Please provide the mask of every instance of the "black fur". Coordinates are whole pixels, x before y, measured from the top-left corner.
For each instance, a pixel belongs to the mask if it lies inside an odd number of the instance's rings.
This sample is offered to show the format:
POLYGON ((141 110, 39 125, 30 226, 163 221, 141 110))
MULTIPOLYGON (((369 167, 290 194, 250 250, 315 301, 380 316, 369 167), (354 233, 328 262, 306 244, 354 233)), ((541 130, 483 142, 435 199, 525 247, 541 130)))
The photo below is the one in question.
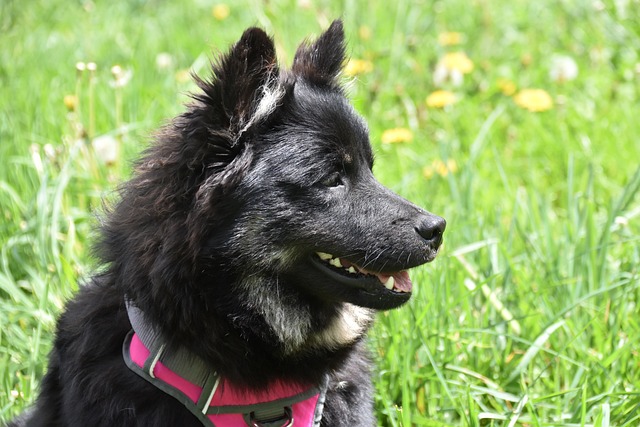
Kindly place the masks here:
POLYGON ((55 344, 35 408, 14 425, 45 426, 197 426, 197 420, 174 399, 155 388, 127 369, 121 357, 122 342, 130 327, 124 305, 125 294, 167 338, 169 347, 184 346, 208 362, 217 372, 241 387, 263 387, 276 378, 317 383, 328 373, 331 377, 322 426, 374 426, 370 364, 363 338, 372 320, 372 309, 394 308, 406 301, 411 294, 387 290, 374 275, 346 279, 319 264, 316 252, 332 253, 372 272, 390 275, 433 259, 440 243, 445 222, 396 195, 378 183, 371 173, 373 159, 366 126, 346 100, 337 78, 346 57, 342 24, 338 20, 314 42, 299 47, 291 70, 279 70, 273 42, 261 29, 249 28, 227 54, 214 63, 210 81, 196 79, 201 90, 186 111, 162 130, 136 167, 134 176, 122 189, 121 200, 106 217, 97 253, 108 268, 80 290, 59 320, 55 344))

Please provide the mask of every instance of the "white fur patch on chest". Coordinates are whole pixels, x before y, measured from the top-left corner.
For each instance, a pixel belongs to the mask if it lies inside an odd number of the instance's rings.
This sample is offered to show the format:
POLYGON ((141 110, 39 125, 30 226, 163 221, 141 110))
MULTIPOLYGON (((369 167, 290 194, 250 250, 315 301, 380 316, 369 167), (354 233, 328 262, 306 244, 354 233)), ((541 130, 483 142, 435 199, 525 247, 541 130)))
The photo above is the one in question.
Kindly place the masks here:
POLYGON ((361 307, 348 303, 343 304, 338 316, 334 317, 328 327, 311 336, 309 340, 309 344, 315 347, 330 348, 335 348, 350 344, 354 342, 365 334, 374 320, 374 310, 361 307))
POLYGON ((246 294, 245 302, 248 308, 255 310, 261 315, 283 345, 285 354, 291 354, 311 348, 336 349, 353 343, 367 333, 374 320, 375 310, 358 306, 345 302, 340 304, 338 309, 323 328, 313 327, 314 321, 308 308, 299 305, 297 301, 283 298, 279 293, 265 287, 260 283, 262 279, 258 276, 246 278, 243 283, 246 294))

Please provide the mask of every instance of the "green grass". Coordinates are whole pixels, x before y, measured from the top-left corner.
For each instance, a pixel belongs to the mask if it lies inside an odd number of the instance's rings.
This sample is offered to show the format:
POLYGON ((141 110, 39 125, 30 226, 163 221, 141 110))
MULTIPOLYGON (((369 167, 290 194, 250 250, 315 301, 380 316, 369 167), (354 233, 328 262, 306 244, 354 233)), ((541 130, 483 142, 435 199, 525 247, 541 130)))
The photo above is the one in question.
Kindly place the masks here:
POLYGON ((360 0, 305 2, 277 0, 229 2, 230 17, 218 22, 210 14, 215 2, 200 0, 173 2, 31 1, 4 0, 0 5, 0 391, 0 419, 9 419, 33 400, 44 371, 57 315, 82 278, 98 268, 90 256, 92 233, 104 200, 113 200, 116 186, 128 177, 130 163, 162 122, 180 111, 192 84, 180 78, 189 67, 204 74, 212 51, 225 51, 247 26, 260 25, 275 36, 282 62, 289 64, 299 40, 321 31, 335 16, 344 18, 352 58, 371 60, 373 71, 358 76, 351 86, 352 101, 368 121, 377 157, 375 173, 387 186, 448 220, 445 246, 435 263, 414 272, 415 296, 407 307, 381 314, 370 341, 377 358, 376 407, 381 426, 636 426, 640 424, 640 199, 640 119, 640 1, 529 1, 525 2, 478 0, 372 2, 360 0), (462 50, 474 61, 474 69, 455 90, 459 102, 443 110, 426 107, 425 98, 435 90, 431 73, 444 52, 462 50), (554 109, 536 114, 522 109, 499 90, 499 78, 509 79, 519 88, 542 88, 554 97, 554 109), (121 141, 121 160, 108 167, 95 158, 88 140, 107 134, 121 141), (553 55, 570 55, 580 67, 577 79, 554 83, 549 74, 553 55), (397 127, 409 128, 415 136, 412 143, 380 144, 382 131, 397 127), (458 165, 454 173, 424 177, 423 167, 451 159, 458 165), (117 64, 134 73, 123 88, 112 89, 110 68, 117 64), (455 30, 464 34, 462 45, 447 48, 437 44, 438 33, 455 30), (97 63, 96 74, 75 72, 77 61, 97 63), (68 112, 62 99, 74 93, 79 99, 76 113, 68 112), (155 58, 164 51, 174 59, 168 68, 158 69, 155 58), (371 30, 369 39, 360 36, 363 25, 371 30))

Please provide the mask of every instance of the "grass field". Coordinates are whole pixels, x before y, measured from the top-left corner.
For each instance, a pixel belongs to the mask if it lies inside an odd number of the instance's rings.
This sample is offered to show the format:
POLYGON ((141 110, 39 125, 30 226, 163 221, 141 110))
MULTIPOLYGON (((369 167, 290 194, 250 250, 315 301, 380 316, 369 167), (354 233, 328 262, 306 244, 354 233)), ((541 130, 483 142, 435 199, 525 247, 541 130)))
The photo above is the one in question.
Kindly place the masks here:
POLYGON ((377 360, 376 409, 382 426, 640 426, 640 109, 640 0, 566 1, 419 0, 229 1, 226 5, 209 0, 108 2, 104 1, 1 0, 0 9, 0 420, 9 419, 33 400, 44 371, 56 318, 67 299, 96 266, 90 255, 92 233, 105 200, 113 200, 116 186, 128 177, 130 163, 147 144, 154 129, 181 110, 193 85, 187 76, 190 68, 205 75, 212 52, 225 51, 247 26, 260 25, 275 37, 282 63, 289 64, 299 41, 319 32, 335 17, 344 18, 352 60, 347 73, 354 105, 369 122, 377 158, 375 173, 384 184, 449 221, 444 248, 435 263, 414 272, 415 296, 407 307, 380 315, 370 341, 377 360), (117 160, 106 165, 100 146, 118 144, 117 160), (95 70, 78 71, 76 63, 95 63, 95 70))

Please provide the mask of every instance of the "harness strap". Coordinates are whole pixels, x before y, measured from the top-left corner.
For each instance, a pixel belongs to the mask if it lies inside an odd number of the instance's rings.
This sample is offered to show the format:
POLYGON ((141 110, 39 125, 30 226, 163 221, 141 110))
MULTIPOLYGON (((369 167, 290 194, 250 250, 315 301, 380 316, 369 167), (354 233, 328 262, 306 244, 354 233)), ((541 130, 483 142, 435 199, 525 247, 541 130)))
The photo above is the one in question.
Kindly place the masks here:
POLYGON ((183 348, 167 351, 162 337, 145 321, 143 312, 127 302, 127 309, 133 329, 127 336, 123 345, 123 357, 128 367, 134 372, 155 386, 178 400, 207 427, 283 427, 293 425, 307 427, 318 427, 321 421, 328 379, 317 387, 306 387, 299 384, 277 382, 271 385, 268 390, 247 391, 238 389, 218 375, 205 364, 203 360, 183 348))
POLYGON ((129 319, 133 329, 146 348, 150 350, 154 356, 144 368, 153 377, 153 373, 150 371, 161 357, 163 364, 173 372, 178 372, 182 377, 190 382, 202 387, 204 386, 210 376, 211 370, 209 366, 200 358, 184 348, 177 348, 163 355, 165 348, 165 341, 161 334, 146 320, 142 311, 127 300, 126 307, 129 319))

